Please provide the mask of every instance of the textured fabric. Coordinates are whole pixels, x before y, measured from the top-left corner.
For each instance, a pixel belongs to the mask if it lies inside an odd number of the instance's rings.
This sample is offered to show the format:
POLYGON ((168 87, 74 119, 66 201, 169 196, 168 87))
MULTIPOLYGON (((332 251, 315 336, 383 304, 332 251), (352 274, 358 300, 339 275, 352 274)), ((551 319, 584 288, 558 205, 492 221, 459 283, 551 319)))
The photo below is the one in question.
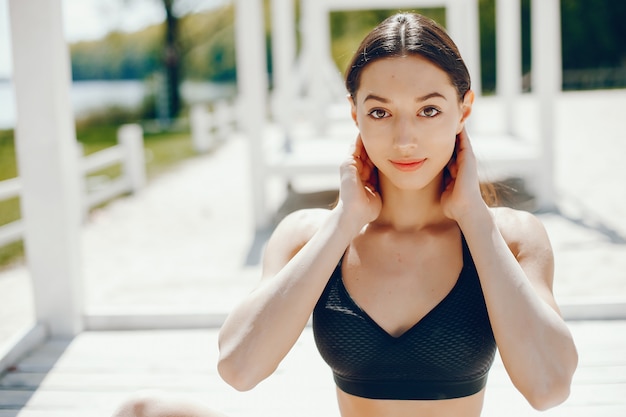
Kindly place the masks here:
POLYGON ((494 359, 496 346, 478 276, 468 249, 463 241, 464 265, 455 285, 448 295, 421 320, 399 337, 393 337, 384 330, 355 303, 343 284, 340 262, 329 281, 314 310, 313 317, 314 336, 320 354, 332 369, 337 386, 343 391, 356 396, 376 399, 431 400, 463 397, 477 393, 485 386, 488 373, 494 359))

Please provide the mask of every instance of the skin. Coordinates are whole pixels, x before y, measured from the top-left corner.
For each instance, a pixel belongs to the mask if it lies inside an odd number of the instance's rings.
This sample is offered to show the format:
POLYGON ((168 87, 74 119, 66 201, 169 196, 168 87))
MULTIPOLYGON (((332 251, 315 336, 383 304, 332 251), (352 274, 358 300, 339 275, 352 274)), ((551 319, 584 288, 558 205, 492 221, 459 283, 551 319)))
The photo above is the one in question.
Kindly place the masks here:
MULTIPOLYGON (((479 275, 500 355, 513 383, 534 408, 546 409, 566 400, 578 357, 570 332, 560 316, 552 291, 553 254, 543 225, 531 214, 506 208, 490 209, 481 197, 475 159, 465 127, 474 99, 471 90, 460 100, 445 71, 418 55, 376 60, 363 69, 359 89, 352 101, 352 116, 361 133, 340 169, 340 194, 337 206, 331 210, 303 210, 291 214, 279 224, 267 245, 263 263, 263 276, 257 288, 232 311, 221 329, 219 371, 224 380, 239 390, 249 390, 273 372, 302 332, 332 272, 345 251, 342 278, 351 296, 388 333, 397 337, 414 325, 450 292, 462 268, 461 233, 465 236, 479 275), (445 167, 451 174, 444 178, 445 167)), ((337 389, 337 398, 342 417, 480 416, 485 391, 468 397, 439 401, 413 401, 373 400, 352 396, 337 389)), ((208 409, 186 413, 183 404, 178 409, 181 416, 219 416, 208 409)))

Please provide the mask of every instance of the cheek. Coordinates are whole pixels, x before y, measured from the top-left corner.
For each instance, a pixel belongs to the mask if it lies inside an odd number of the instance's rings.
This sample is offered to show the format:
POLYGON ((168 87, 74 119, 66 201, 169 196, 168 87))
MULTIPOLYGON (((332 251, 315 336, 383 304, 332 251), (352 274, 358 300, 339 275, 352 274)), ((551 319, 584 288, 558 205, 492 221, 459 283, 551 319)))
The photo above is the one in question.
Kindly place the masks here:
POLYGON ((452 157, 456 147, 456 129, 451 129, 442 139, 440 145, 440 149, 443 156, 448 160, 452 157))

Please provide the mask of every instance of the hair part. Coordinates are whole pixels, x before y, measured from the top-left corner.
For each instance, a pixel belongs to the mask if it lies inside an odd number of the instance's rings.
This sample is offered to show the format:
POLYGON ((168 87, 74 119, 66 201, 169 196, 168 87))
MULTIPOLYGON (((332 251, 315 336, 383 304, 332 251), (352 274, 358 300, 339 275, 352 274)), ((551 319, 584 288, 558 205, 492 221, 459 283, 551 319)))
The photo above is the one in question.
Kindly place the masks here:
POLYGON ((457 91, 458 97, 461 102, 467 91, 471 88, 470 75, 456 45, 441 26, 434 21, 424 16, 413 13, 398 13, 387 18, 372 30, 363 40, 348 66, 345 77, 345 86, 350 95, 354 98, 359 87, 362 70, 369 64, 380 59, 415 55, 419 55, 429 60, 447 73, 453 86, 457 91))

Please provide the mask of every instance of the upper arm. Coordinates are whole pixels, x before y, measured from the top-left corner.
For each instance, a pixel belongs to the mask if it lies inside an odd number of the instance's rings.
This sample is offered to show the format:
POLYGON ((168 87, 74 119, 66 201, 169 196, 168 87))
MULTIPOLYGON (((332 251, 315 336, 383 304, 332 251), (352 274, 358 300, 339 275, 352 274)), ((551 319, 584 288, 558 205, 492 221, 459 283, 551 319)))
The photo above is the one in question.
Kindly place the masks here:
POLYGON ((554 256, 548 235, 541 221, 531 213, 505 208, 500 208, 495 211, 495 215, 499 230, 529 281, 539 296, 552 307, 555 311, 559 311, 553 292, 554 268, 554 256))
POLYGON ((325 209, 306 209, 293 212, 286 216, 278 225, 269 239, 264 252, 262 264, 262 279, 273 276, 285 266, 295 255, 311 238, 317 231, 322 221, 328 216, 329 211, 325 209))

